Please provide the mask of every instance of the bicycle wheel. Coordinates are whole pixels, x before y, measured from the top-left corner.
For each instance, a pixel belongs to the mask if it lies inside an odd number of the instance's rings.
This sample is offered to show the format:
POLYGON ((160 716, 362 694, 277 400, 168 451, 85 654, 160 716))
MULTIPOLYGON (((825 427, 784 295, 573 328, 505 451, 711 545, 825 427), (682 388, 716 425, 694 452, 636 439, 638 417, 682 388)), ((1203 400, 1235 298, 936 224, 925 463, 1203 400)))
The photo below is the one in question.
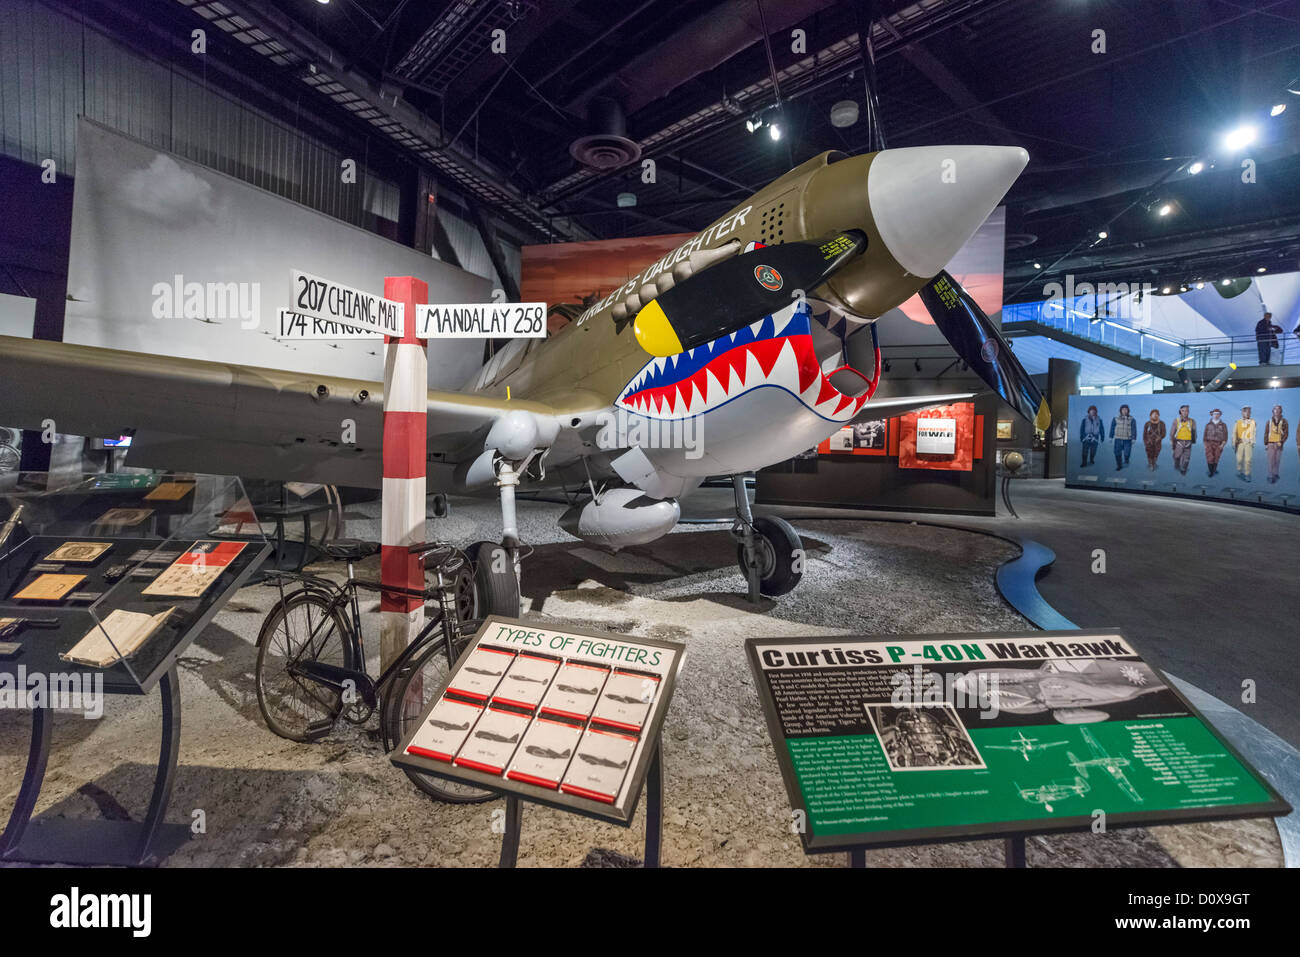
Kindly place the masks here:
POLYGON ((300 661, 317 661, 349 669, 354 669, 353 643, 348 624, 340 608, 332 606, 328 596, 310 591, 297 591, 278 602, 265 619, 259 636, 255 677, 259 708, 270 730, 282 737, 299 742, 312 740, 311 728, 321 722, 336 720, 343 706, 341 695, 327 686, 292 674, 290 665, 300 661))
MULTIPOLYGON (((445 688, 450 672, 444 640, 440 638, 431 642, 398 672, 384 701, 386 747, 390 750, 398 746, 417 725, 428 706, 445 688)), ((495 791, 483 789, 404 769, 406 774, 419 790, 440 801, 459 804, 480 803, 499 796, 495 791)), ((455 640, 453 660, 457 659, 479 627, 479 621, 461 622, 455 640)))

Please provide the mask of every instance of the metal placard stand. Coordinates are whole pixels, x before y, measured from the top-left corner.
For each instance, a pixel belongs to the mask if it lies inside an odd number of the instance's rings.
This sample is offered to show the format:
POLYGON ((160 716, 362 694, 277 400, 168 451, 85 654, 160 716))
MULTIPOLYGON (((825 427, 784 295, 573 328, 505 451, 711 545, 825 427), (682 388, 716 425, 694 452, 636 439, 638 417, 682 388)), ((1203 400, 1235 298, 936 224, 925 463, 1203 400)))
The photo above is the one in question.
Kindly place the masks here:
MULTIPOLYGON (((655 742, 653 757, 649 766, 645 784, 646 831, 644 847, 643 868, 659 868, 661 863, 663 794, 662 755, 660 743, 655 742)), ((516 868, 521 834, 521 822, 522 804, 530 799, 513 791, 503 793, 506 800, 505 829, 499 863, 500 868, 516 868)), ((621 826, 630 827, 630 821, 621 826)))
POLYGON ((487 620, 462 653, 443 688, 389 759, 398 767, 497 792, 506 799, 505 827, 499 865, 506 868, 517 865, 524 803, 534 803, 630 828, 642 790, 646 795, 645 867, 658 867, 661 859, 663 796, 661 733, 686 648, 677 643, 584 630, 545 628, 523 620, 495 616, 487 620), (571 782, 582 766, 578 764, 588 735, 623 737, 627 768, 620 782, 604 795, 571 782), (526 739, 538 722, 567 727, 577 745, 555 759, 561 762, 551 781, 519 770, 526 739), (472 740, 496 710, 522 729, 495 767, 473 758, 472 740), (473 717, 452 744, 431 742, 432 715, 447 705, 473 717), (559 675, 567 668, 582 668, 601 675, 587 705, 575 704, 559 675), (643 702, 627 703, 634 717, 611 714, 628 696, 614 694, 614 681, 638 680, 654 689, 643 702), (526 702, 511 698, 516 688, 528 688, 536 678, 511 686, 506 675, 519 665, 546 676, 526 702), (496 677, 484 677, 484 663, 500 669, 496 677))

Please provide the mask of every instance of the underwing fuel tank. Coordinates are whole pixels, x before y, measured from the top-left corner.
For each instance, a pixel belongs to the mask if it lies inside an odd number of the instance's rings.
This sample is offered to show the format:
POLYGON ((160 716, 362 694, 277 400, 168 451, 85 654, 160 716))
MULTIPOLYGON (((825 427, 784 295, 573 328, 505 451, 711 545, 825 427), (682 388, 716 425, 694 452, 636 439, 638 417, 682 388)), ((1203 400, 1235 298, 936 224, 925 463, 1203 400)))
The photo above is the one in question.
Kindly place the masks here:
POLYGON ((570 507, 559 519, 560 527, 569 534, 588 543, 615 549, 652 542, 668 533, 680 519, 680 507, 674 499, 652 499, 636 488, 616 488, 605 491, 599 499, 570 507))

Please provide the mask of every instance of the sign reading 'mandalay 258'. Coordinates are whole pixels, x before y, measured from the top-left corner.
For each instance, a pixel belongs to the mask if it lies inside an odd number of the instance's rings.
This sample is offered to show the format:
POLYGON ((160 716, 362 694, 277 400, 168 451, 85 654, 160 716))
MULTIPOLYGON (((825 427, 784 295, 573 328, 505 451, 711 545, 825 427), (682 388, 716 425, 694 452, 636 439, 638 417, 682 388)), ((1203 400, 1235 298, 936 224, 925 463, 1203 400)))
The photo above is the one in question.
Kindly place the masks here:
POLYGON ((404 308, 403 303, 386 299, 374 294, 342 285, 334 281, 292 269, 292 294, 290 306, 291 312, 330 321, 342 328, 347 327, 399 337, 404 333, 404 308))
POLYGON ((416 305, 416 336, 423 339, 501 338, 545 338, 547 333, 546 324, 547 307, 545 303, 502 303, 416 305))

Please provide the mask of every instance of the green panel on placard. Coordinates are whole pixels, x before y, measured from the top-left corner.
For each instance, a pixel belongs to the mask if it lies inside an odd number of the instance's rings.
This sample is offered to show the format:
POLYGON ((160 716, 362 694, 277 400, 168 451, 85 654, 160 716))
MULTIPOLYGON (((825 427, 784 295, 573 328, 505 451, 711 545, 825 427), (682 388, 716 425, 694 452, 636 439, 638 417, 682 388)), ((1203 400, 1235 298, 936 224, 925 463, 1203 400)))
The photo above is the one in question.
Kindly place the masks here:
POLYGON ((1092 815, 1098 808, 1108 813, 1162 812, 1265 803, 1271 796, 1197 717, 980 729, 969 732, 985 768, 891 770, 875 734, 785 739, 814 834, 827 836, 923 828, 1039 821, 1092 815))

